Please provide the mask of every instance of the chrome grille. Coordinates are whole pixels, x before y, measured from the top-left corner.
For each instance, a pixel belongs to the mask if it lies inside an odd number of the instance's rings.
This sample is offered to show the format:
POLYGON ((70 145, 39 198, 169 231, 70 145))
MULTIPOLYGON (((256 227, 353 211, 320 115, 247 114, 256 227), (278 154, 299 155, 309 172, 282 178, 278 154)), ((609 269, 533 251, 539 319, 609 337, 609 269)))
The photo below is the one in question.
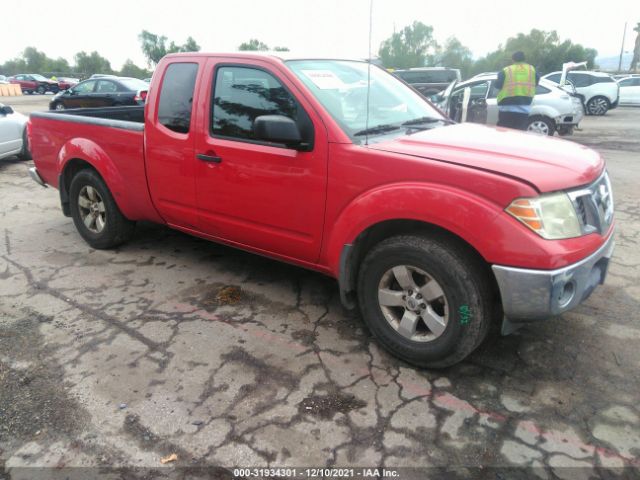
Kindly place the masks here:
POLYGON ((580 222, 583 233, 585 234, 597 232, 604 235, 613 221, 614 207, 611 185, 608 175, 606 171, 597 180, 587 187, 568 192, 568 194, 572 201, 580 222))

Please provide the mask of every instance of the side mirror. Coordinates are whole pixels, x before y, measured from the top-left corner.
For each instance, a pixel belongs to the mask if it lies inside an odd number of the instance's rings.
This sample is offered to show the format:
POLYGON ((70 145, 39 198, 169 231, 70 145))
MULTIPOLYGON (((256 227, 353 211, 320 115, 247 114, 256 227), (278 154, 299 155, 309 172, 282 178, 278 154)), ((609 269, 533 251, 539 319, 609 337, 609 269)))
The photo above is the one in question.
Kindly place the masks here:
POLYGON ((5 115, 13 114, 14 112, 13 108, 9 106, 4 106, 0 108, 0 113, 1 113, 5 115))
POLYGON ((277 143, 282 143, 289 147, 293 147, 300 146, 302 142, 301 134, 297 125, 291 118, 280 115, 263 115, 255 118, 253 125, 253 133, 257 139, 269 141, 277 143))

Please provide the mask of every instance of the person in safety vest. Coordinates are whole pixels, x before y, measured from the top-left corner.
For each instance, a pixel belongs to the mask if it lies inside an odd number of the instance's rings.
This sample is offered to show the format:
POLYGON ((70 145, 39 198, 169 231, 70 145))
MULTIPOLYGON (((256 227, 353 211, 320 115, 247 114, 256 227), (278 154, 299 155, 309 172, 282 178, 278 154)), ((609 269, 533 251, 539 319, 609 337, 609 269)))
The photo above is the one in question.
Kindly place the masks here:
POLYGON ((499 90, 497 97, 498 107, 498 126, 522 130, 526 130, 528 123, 528 118, 539 78, 534 67, 525 62, 524 52, 518 51, 512 55, 513 64, 506 67, 499 72, 496 86, 499 90))

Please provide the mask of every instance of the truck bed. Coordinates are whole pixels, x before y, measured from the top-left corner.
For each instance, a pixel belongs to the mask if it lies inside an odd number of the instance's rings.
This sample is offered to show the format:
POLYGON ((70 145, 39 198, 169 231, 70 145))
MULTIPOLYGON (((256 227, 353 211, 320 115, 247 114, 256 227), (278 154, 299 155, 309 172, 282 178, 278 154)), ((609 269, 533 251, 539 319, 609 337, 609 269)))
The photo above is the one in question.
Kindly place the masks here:
POLYGON ((157 213, 152 207, 147 186, 144 158, 144 106, 125 107, 113 107, 78 109, 31 113, 28 132, 30 149, 33 157, 38 163, 38 171, 44 181, 51 186, 59 188, 61 165, 76 162, 84 162, 94 167, 103 177, 124 215, 133 220, 147 220, 158 221, 157 213))
POLYGON ((139 131, 144 129, 144 106, 126 106, 123 107, 83 108, 58 111, 38 112, 31 113, 31 117, 42 118, 48 118, 63 121, 97 125, 130 130, 135 130, 139 131))

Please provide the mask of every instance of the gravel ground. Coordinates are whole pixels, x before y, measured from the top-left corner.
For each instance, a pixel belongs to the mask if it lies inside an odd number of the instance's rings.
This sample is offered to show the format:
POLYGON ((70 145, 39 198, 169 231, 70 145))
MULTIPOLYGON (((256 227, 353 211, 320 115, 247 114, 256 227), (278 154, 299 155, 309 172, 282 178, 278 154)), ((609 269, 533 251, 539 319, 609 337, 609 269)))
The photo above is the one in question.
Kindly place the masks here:
MULTIPOLYGON (((587 117, 572 139, 599 150, 608 162, 616 196, 617 246, 607 282, 576 310, 553 320, 529 326, 508 337, 492 338, 464 363, 440 372, 413 368, 381 351, 358 317, 341 309, 335 281, 318 274, 208 242, 157 225, 140 224, 132 242, 114 251, 93 251, 77 234, 70 219, 61 214, 56 190, 39 188, 25 173, 31 163, 8 159, 0 163, 0 478, 83 478, 107 472, 114 478, 155 478, 179 475, 183 478, 232 478, 232 467, 401 467, 402 478, 424 478, 425 470, 461 477, 481 475, 485 478, 638 478, 640 462, 640 327, 638 320, 640 293, 640 217, 638 189, 640 178, 640 109, 619 108, 602 117, 587 117), (178 459, 163 466, 159 460, 175 453, 178 459), (510 468, 528 466, 529 472, 510 468)), ((46 107, 49 98, 33 95, 13 101, 15 109, 27 112, 46 107)))

